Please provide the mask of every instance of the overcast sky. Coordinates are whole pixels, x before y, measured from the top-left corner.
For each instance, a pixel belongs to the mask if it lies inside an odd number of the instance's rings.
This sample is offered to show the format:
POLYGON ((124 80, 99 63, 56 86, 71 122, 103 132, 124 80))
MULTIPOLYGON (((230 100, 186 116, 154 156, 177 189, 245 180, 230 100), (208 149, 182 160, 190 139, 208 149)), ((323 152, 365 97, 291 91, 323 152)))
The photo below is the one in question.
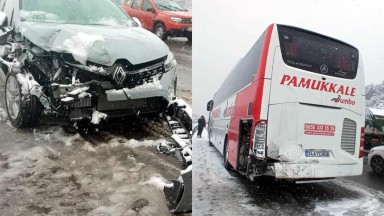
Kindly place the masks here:
POLYGON ((384 79, 384 1, 380 0, 293 0, 287 1, 278 0, 193 0, 193 72, 192 76, 193 82, 193 113, 205 113, 206 104, 212 97, 236 62, 244 56, 268 25, 272 23, 286 24, 303 28, 324 34, 344 41, 358 48, 363 59, 366 80, 366 84, 373 83, 381 83, 384 79))

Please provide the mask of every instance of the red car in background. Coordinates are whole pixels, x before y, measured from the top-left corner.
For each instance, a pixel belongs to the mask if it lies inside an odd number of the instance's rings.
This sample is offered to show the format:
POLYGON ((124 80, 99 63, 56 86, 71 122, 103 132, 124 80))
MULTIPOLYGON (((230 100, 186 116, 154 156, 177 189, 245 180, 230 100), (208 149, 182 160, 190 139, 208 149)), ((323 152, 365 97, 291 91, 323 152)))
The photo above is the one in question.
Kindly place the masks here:
POLYGON ((181 6, 175 2, 168 0, 122 0, 121 6, 129 16, 138 18, 142 24, 143 27, 153 32, 159 37, 165 41, 169 36, 174 37, 187 37, 189 41, 192 41, 192 13, 181 6))

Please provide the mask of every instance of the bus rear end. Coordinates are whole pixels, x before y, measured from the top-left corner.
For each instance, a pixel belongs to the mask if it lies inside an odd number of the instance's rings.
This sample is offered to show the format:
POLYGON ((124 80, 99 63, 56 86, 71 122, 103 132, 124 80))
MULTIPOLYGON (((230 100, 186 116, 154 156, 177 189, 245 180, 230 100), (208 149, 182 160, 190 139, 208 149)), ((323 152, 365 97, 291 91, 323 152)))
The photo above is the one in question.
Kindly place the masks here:
POLYGON ((315 33, 293 27, 281 25, 276 25, 272 34, 269 53, 274 53, 272 58, 268 59, 266 66, 272 70, 266 71, 265 79, 271 79, 270 86, 265 86, 263 91, 269 91, 268 113, 266 121, 260 126, 256 125, 253 140, 253 150, 260 159, 268 159, 270 166, 269 172, 277 178, 302 179, 321 179, 345 176, 361 175, 363 166, 363 149, 364 109, 365 99, 363 66, 361 56, 356 48, 343 42, 315 33))

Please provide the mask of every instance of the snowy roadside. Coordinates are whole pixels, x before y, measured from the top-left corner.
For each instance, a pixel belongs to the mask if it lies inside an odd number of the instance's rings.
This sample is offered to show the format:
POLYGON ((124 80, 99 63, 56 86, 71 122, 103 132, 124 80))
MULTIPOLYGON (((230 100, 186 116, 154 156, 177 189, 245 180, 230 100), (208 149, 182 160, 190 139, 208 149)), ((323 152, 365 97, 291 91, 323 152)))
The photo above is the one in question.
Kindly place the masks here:
POLYGON ((305 184, 297 185, 292 183, 275 181, 269 178, 260 179, 253 183, 233 172, 228 172, 223 166, 223 157, 214 147, 210 147, 207 138, 207 132, 203 131, 203 138, 193 138, 194 157, 195 159, 193 173, 194 178, 193 185, 193 213, 197 215, 261 215, 384 215, 384 193, 375 191, 363 185, 344 179, 338 179, 325 183, 305 184))
POLYGON ((32 135, 36 144, 32 144, 21 148, 16 147, 8 148, 2 145, 0 153, 0 215, 18 214, 22 215, 35 214, 64 215, 170 215, 162 189, 165 184, 170 183, 165 179, 173 179, 178 177, 180 170, 176 160, 172 162, 170 157, 156 153, 156 146, 163 139, 141 140, 128 139, 104 132, 108 143, 96 146, 91 145, 78 135, 70 136, 64 133, 61 128, 51 128, 54 132, 46 134, 36 130, 32 135))

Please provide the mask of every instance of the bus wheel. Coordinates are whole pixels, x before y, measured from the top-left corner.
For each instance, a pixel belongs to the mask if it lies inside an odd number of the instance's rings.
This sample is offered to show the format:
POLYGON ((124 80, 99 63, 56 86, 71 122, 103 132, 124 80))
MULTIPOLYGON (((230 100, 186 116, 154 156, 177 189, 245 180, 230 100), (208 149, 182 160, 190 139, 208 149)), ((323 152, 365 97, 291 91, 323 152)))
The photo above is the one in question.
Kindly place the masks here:
POLYGON ((228 141, 226 138, 225 142, 224 157, 224 167, 228 170, 230 170, 232 168, 228 160, 229 151, 228 148, 228 141))
POLYGON ((374 156, 371 160, 371 167, 374 173, 378 175, 383 175, 384 173, 384 162, 383 158, 380 158, 382 157, 375 155, 377 156, 374 156))

